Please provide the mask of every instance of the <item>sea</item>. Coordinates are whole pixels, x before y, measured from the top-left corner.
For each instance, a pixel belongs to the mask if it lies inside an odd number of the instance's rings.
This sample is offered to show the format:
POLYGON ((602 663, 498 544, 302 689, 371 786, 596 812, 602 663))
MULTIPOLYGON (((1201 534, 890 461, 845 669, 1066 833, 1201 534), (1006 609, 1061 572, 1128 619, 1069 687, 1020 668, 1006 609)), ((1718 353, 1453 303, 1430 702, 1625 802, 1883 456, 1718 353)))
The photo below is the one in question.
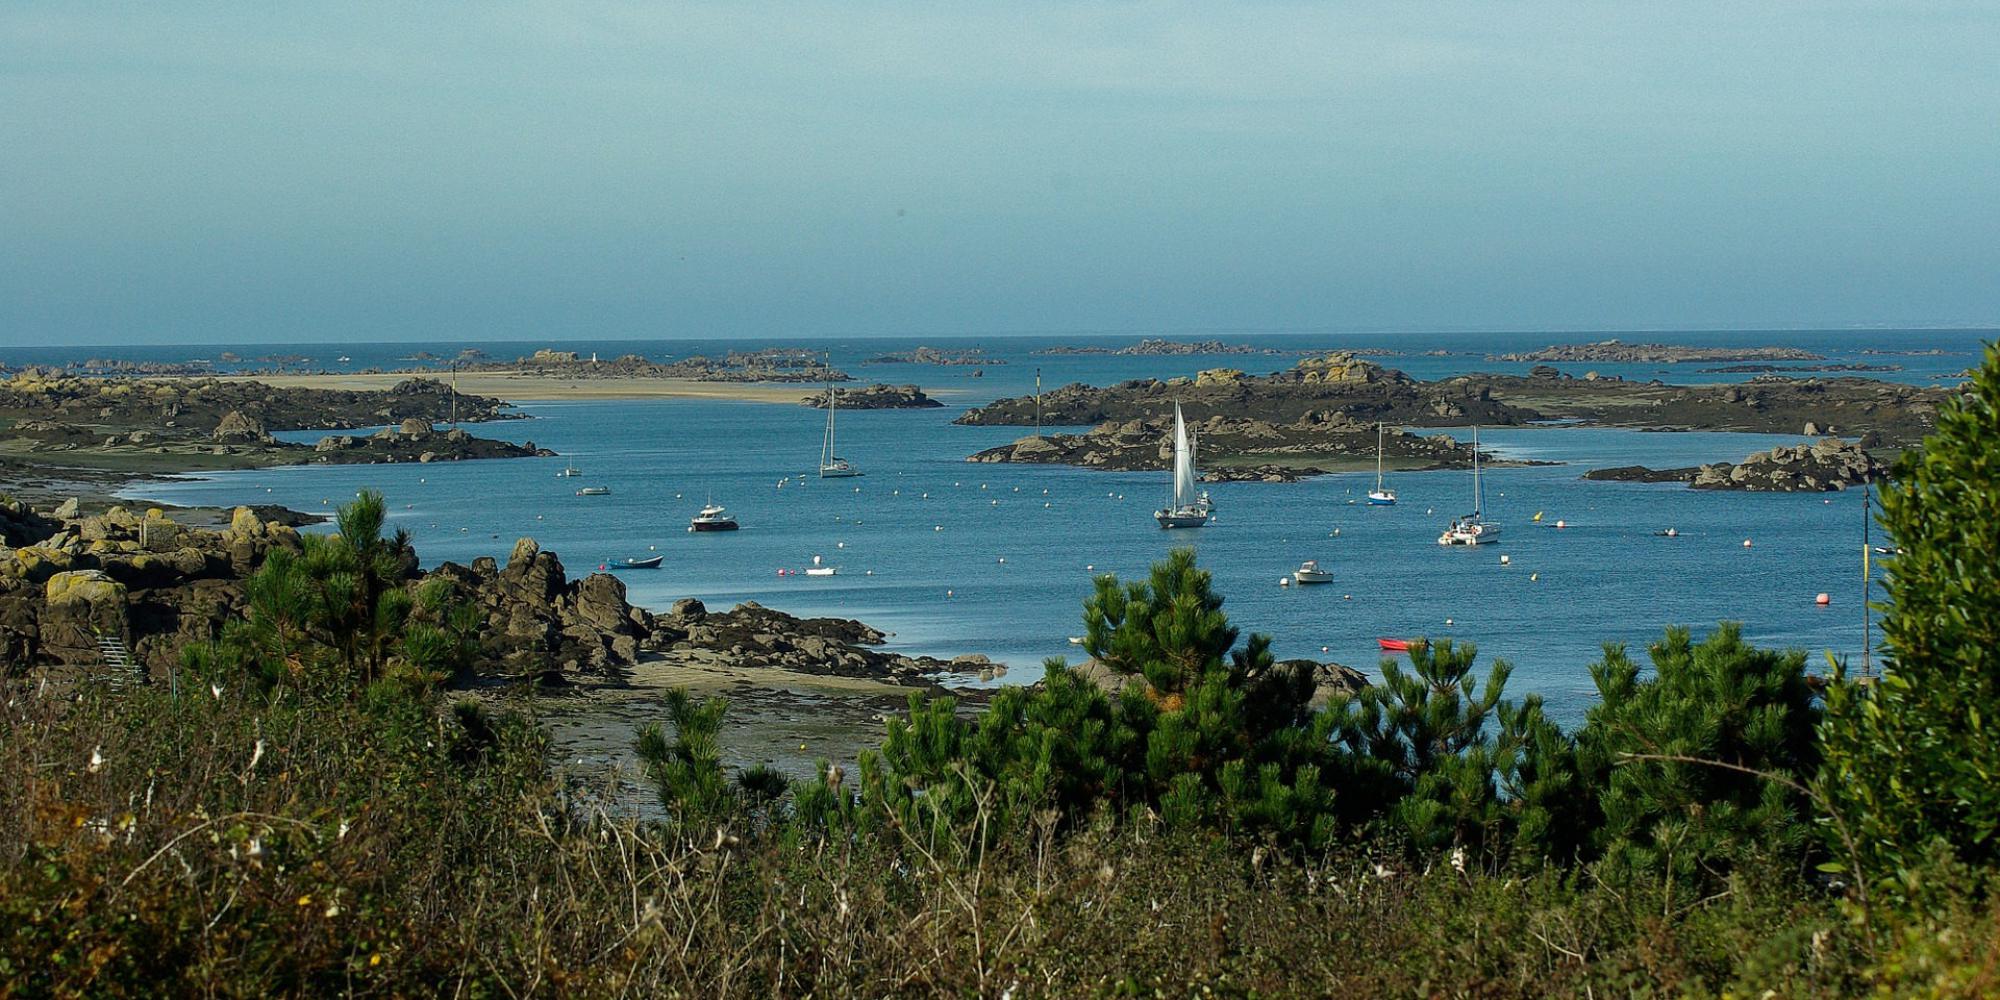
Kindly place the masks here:
MULTIPOLYGON (((1864 493, 1752 494, 1580 479, 1591 468, 1637 464, 1666 468, 1740 458, 1805 436, 1646 431, 1567 426, 1482 429, 1481 446, 1504 457, 1559 464, 1492 468, 1485 474, 1486 514, 1504 525, 1501 542, 1472 549, 1439 547, 1438 532, 1473 501, 1467 472, 1392 472, 1397 506, 1367 506, 1373 471, 1326 475, 1295 484, 1210 484, 1219 515, 1206 529, 1162 531, 1150 516, 1168 496, 1168 474, 966 463, 966 455, 1022 437, 1028 428, 954 426, 965 408, 1075 381, 1098 385, 1226 367, 1258 373, 1290 367, 1294 354, 1146 356, 1035 353, 1053 345, 1124 347, 1138 334, 1041 336, 562 341, 12 348, 1 359, 14 366, 111 358, 158 361, 301 355, 303 368, 337 371, 433 364, 470 346, 505 360, 546 347, 606 358, 637 352, 657 360, 775 346, 807 347, 865 382, 919 383, 946 404, 940 409, 840 412, 839 451, 866 472, 855 480, 816 479, 825 413, 800 405, 711 400, 516 401, 527 419, 470 426, 475 433, 550 447, 562 457, 411 465, 301 467, 207 474, 136 484, 129 498, 189 505, 274 504, 324 513, 369 488, 381 491, 426 564, 506 556, 522 536, 560 554, 572 576, 608 568, 627 557, 665 556, 660 570, 618 571, 633 602, 659 611, 688 596, 718 608, 749 600, 800 615, 854 617, 889 632, 889 649, 943 657, 980 652, 1010 668, 990 684, 1032 683, 1050 658, 1081 659, 1082 606, 1099 574, 1135 581, 1175 546, 1193 546, 1240 630, 1271 635, 1276 655, 1331 660, 1379 674, 1381 638, 1444 637, 1478 645, 1481 675, 1499 659, 1513 665, 1510 695, 1540 694, 1557 720, 1576 723, 1595 700, 1589 666, 1617 643, 1643 662, 1646 646, 1675 624, 1703 633, 1734 620, 1752 643, 1858 664, 1865 649, 1864 599, 1882 597, 1863 577, 1864 493), (918 346, 983 350, 996 362, 974 368, 864 362, 918 346), (709 500, 726 505, 744 526, 736 533, 689 533, 687 520, 709 500), (1333 570, 1334 583, 1306 588, 1279 584, 1305 558, 1333 570), (816 556, 837 575, 804 576, 816 556), (609 487, 608 495, 576 496, 582 485, 609 487), (581 477, 557 476, 571 462, 581 477)), ((1786 331, 1618 333, 1627 342, 1808 348, 1835 362, 1902 366, 1868 377, 1953 385, 1997 331, 1786 331)), ((1613 335, 1529 334, 1223 334, 1218 339, 1286 352, 1346 349, 1385 353, 1371 359, 1424 380, 1471 372, 1525 372, 1531 365, 1487 360, 1488 356, 1613 335)), ((1752 378, 1682 365, 1556 365, 1571 372, 1694 383, 1752 378)), ((310 442, 324 431, 281 435, 310 442)))

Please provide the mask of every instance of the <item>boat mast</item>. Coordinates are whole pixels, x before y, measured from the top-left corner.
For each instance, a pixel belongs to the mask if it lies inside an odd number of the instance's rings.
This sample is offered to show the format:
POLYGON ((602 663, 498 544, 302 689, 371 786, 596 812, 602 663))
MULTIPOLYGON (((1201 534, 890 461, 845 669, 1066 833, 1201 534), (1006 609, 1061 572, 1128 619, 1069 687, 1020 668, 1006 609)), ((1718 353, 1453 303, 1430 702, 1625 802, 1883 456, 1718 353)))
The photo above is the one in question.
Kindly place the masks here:
POLYGON ((1384 427, 1382 423, 1378 421, 1378 464, 1376 489, 1378 493, 1382 490, 1383 482, 1383 441, 1384 427))
POLYGON ((1871 677, 1872 624, 1869 601, 1872 580, 1870 563, 1871 545, 1871 505, 1870 484, 1864 483, 1862 508, 1863 518, 1861 610, 1863 626, 1862 675, 1864 679, 1871 677))
POLYGON ((826 380, 827 404, 828 421, 823 441, 821 468, 824 469, 831 464, 834 453, 834 419, 835 399, 833 383, 831 379, 830 353, 824 361, 826 380))
POLYGON ((1472 466, 1475 503, 1473 514, 1475 518, 1481 516, 1483 505, 1483 492, 1480 474, 1478 436, 1478 426, 1474 424, 1472 439, 1472 466))

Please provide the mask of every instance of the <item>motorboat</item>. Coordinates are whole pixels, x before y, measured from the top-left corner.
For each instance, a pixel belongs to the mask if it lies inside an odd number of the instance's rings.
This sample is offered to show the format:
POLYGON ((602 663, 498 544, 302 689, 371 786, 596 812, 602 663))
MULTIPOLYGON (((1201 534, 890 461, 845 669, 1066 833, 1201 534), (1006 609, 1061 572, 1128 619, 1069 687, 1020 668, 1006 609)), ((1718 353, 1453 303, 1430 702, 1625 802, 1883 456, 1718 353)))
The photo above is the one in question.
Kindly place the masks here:
POLYGON ((1321 568, 1316 560, 1305 560, 1292 574, 1293 580, 1300 585, 1329 583, 1333 581, 1332 571, 1321 568))
POLYGON ((702 508, 699 514, 691 519, 689 528, 690 532, 733 531, 739 528, 738 522, 724 507, 710 502, 702 508))
POLYGON ((837 574, 837 567, 823 563, 821 556, 816 555, 812 557, 812 565, 804 569, 804 575, 817 577, 832 576, 837 574))
POLYGON ((1386 487, 1384 483, 1383 447, 1384 425, 1378 421, 1377 478, 1375 486, 1367 494, 1367 502, 1371 505, 1393 505, 1398 501, 1395 491, 1386 487))
POLYGON ((1208 523, 1213 513, 1213 504, 1206 492, 1196 491, 1195 445, 1186 426, 1180 405, 1176 402, 1174 410, 1174 459, 1171 503, 1154 513, 1154 517, 1163 529, 1202 527, 1208 523))
POLYGON ((623 569, 659 569, 664 558, 661 554, 642 558, 625 558, 616 566, 623 569))
POLYGON ((607 495, 611 492, 609 488, 604 486, 586 486, 575 491, 577 496, 590 496, 607 495))
POLYGON ((1483 498, 1478 441, 1478 427, 1474 426, 1472 438, 1472 470, 1474 501, 1473 509, 1470 514, 1454 519, 1438 539, 1439 544, 1445 546, 1475 546, 1499 541, 1500 527, 1499 523, 1483 520, 1483 498))

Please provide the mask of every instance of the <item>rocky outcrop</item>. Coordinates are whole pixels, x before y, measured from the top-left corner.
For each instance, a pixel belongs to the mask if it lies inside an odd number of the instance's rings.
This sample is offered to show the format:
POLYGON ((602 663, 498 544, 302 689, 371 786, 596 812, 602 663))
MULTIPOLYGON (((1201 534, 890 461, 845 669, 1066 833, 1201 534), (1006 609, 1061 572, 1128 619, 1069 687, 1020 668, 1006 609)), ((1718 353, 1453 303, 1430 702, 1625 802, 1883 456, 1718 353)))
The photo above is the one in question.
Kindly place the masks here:
POLYGON ((1008 398, 968 410, 954 422, 975 425, 1034 425, 1039 414, 1044 425, 1085 425, 1169 416, 1177 402, 1193 420, 1219 414, 1286 424, 1308 413, 1334 413, 1359 422, 1428 427, 1515 425, 1549 421, 1643 428, 1791 433, 1810 421, 1828 433, 1872 431, 1890 445, 1914 443, 1934 429, 1938 408, 1963 390, 1852 377, 1824 378, 1759 375, 1745 382, 1680 385, 1586 374, 1577 378, 1545 366, 1524 375, 1476 374, 1425 382, 1345 353, 1305 358, 1284 372, 1237 377, 1220 371, 1203 378, 1133 380, 1106 387, 1071 384, 1043 393, 1038 407, 1034 396, 1008 398))
POLYGON ((721 358, 694 355, 671 362, 659 362, 638 354, 626 354, 614 359, 582 358, 576 352, 543 349, 510 362, 474 360, 459 363, 459 370, 554 375, 576 379, 611 379, 662 378, 725 382, 804 382, 847 381, 851 376, 824 366, 820 353, 793 348, 775 348, 748 352, 731 352, 721 358))
MULTIPOLYGON (((1375 425, 1359 423, 1336 412, 1313 412, 1284 424, 1249 418, 1211 416, 1192 425, 1200 446, 1205 481, 1293 481, 1334 467, 1365 462, 1372 468, 1378 440, 1375 425)), ((968 456, 970 462, 1061 464, 1105 470, 1167 470, 1172 464, 1170 417, 1106 422, 1087 433, 1031 436, 968 456)), ((1454 468, 1470 465, 1471 449, 1444 435, 1425 436, 1394 429, 1381 438, 1384 454, 1398 468, 1454 468)))
POLYGON ((1169 356, 1278 354, 1285 352, 1241 344, 1229 344, 1219 340, 1191 341, 1173 341, 1155 338, 1145 338, 1134 344, 1118 348, 1087 346, 1060 346, 1037 350, 1034 354, 1055 356, 1074 355, 1169 356))
POLYGON ((1684 482, 1697 489, 1734 490, 1761 492, 1819 492, 1840 490, 1887 478, 1890 468, 1867 452, 1860 444, 1829 438, 1812 445, 1783 446, 1749 456, 1739 463, 1716 463, 1695 467, 1655 470, 1640 465, 1588 471, 1584 479, 1629 482, 1684 482))
POLYGON ((274 440, 261 420, 247 416, 238 410, 230 410, 219 421, 211 436, 214 441, 222 443, 270 443, 274 440))
MULTIPOLYGON (((439 433, 429 421, 411 417, 394 428, 385 428, 370 436, 330 435, 321 439, 310 448, 310 460, 324 464, 367 464, 409 462, 424 463, 478 459, 534 457, 554 457, 557 453, 528 441, 518 445, 507 441, 476 437, 459 428, 439 433)), ((297 461, 306 461, 304 446, 293 446, 302 453, 297 461)))
POLYGON ((1583 344, 1554 345, 1532 352, 1488 355, 1486 360, 1508 362, 1652 363, 1767 361, 1821 361, 1823 356, 1799 349, 1782 347, 1710 348, 1644 343, 1624 343, 1616 338, 1583 344))
MULTIPOLYGON (((1305 659, 1289 659, 1274 662, 1266 672, 1248 677, 1248 685, 1254 696, 1256 689, 1268 685, 1311 685, 1310 706, 1317 710, 1352 696, 1369 686, 1368 678, 1359 671, 1334 662, 1305 659)), ((1143 692, 1149 689, 1149 684, 1140 673, 1120 673, 1098 659, 1091 658, 1070 667, 1079 677, 1115 697, 1131 687, 1143 692)))
MULTIPOLYGON (((924 393, 917 384, 898 385, 875 384, 859 389, 833 389, 838 407, 842 409, 905 409, 942 407, 942 403, 924 393)), ((827 391, 822 391, 801 399, 801 405, 816 408, 825 408, 827 404, 827 391)))
POLYGON ((1829 437, 1813 445, 1783 446, 1749 456, 1734 465, 1719 463, 1700 467, 1690 485, 1697 489, 1722 489, 1756 491, 1795 491, 1818 492, 1844 489, 1887 478, 1888 466, 1863 450, 1859 444, 1829 437))
POLYGON ((991 366, 1008 364, 1006 360, 988 355, 981 349, 957 350, 944 350, 921 346, 911 351, 880 355, 863 360, 863 364, 924 364, 944 366, 991 366))

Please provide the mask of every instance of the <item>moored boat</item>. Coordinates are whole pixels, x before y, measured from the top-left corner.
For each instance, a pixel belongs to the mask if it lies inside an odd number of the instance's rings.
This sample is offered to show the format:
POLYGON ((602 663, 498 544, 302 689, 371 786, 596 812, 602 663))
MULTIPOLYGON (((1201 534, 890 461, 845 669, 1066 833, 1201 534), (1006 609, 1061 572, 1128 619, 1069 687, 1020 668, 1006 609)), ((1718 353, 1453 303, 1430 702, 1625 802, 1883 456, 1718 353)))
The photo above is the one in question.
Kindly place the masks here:
POLYGON ((581 496, 589 496, 608 495, 610 492, 609 488, 604 486, 589 486, 576 489, 576 495, 581 496))
POLYGON ((1170 505, 1155 512, 1155 520, 1165 529, 1205 526, 1212 516, 1213 506, 1206 492, 1198 492, 1196 487, 1195 446, 1186 427, 1180 406, 1177 402, 1174 409, 1174 439, 1173 491, 1170 505))
POLYGON ((710 503, 703 507, 699 514, 690 520, 689 532, 733 531, 738 529, 739 525, 735 518, 722 506, 710 503))
POLYGON ((1331 571, 1321 568, 1316 560, 1306 560, 1292 574, 1294 581, 1300 585, 1330 583, 1334 579, 1331 571))
POLYGON ((664 557, 659 555, 642 558, 626 558, 618 564, 619 568, 628 569, 659 569, 664 557))

